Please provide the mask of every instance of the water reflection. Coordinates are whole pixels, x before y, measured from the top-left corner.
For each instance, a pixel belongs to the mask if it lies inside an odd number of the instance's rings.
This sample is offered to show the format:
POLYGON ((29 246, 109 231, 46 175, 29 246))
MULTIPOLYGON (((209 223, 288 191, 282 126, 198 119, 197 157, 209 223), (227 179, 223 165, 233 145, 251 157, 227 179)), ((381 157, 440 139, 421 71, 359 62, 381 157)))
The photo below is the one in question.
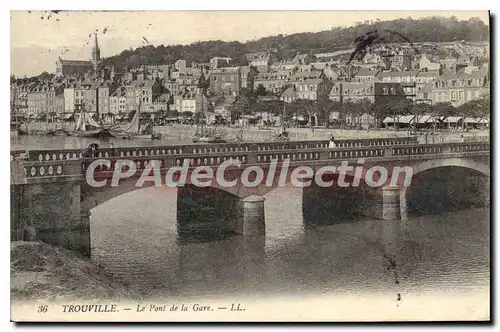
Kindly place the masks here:
POLYGON ((115 147, 145 146, 160 146, 178 144, 191 144, 192 142, 190 138, 178 139, 165 138, 157 140, 138 139, 133 141, 115 138, 95 138, 66 136, 36 136, 20 135, 22 136, 11 137, 11 150, 26 150, 55 149, 86 149, 90 143, 97 143, 102 147, 110 147, 112 141, 115 147))
POLYGON ((266 296, 277 294, 305 293, 378 292, 400 294, 411 291, 476 289, 489 287, 489 213, 487 209, 474 209, 431 216, 414 217, 403 223, 399 221, 366 220, 307 228, 303 227, 301 188, 279 188, 266 195, 266 236, 251 238, 234 235, 220 239, 180 244, 177 240, 176 210, 177 206, 176 192, 163 188, 148 188, 118 197, 96 208, 91 216, 93 259, 126 282, 145 296, 166 296, 174 294, 183 296, 224 295, 240 294, 266 296))

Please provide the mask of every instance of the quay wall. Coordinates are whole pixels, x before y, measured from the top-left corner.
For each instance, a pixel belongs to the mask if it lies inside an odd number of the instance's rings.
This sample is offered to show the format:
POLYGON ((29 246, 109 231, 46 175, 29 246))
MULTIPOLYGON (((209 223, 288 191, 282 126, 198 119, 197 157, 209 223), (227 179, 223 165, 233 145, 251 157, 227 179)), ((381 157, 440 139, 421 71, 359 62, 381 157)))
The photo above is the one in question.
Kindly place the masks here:
MULTIPOLYGON (((289 136, 290 140, 327 140, 333 135, 336 139, 371 138, 377 138, 400 137, 407 136, 408 132, 403 130, 397 131, 383 129, 377 130, 333 129, 327 129, 323 127, 313 128, 288 128, 289 136)), ((248 142, 263 142, 276 140, 276 136, 281 129, 277 127, 269 128, 260 128, 257 126, 250 126, 242 128, 237 127, 219 126, 215 130, 229 140, 234 141, 241 139, 248 142)), ((463 134, 465 141, 480 140, 487 140, 489 136, 489 130, 473 130, 466 132, 459 130, 454 130, 450 131, 442 131, 427 135, 419 134, 419 143, 442 143, 460 141, 463 134)), ((196 125, 190 125, 174 124, 176 125, 158 126, 154 126, 154 132, 162 134, 162 139, 169 140, 192 140, 196 130, 196 125)), ((29 123, 22 129, 27 129, 30 134, 35 134, 39 131, 44 131, 48 126, 44 123, 29 123)), ((74 123, 59 123, 57 128, 71 131, 74 127, 74 123)), ((214 127, 208 126, 207 128, 211 129, 214 127)))

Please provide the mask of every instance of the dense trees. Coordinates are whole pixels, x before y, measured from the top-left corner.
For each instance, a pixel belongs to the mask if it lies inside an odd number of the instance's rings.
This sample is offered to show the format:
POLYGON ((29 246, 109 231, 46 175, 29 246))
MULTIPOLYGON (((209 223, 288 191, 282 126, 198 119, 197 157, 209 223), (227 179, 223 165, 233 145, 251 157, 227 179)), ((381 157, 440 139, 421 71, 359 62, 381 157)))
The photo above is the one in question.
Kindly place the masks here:
MULTIPOLYGON (((446 18, 440 17, 430 17, 422 19, 414 20, 410 18, 387 21, 372 21, 358 22, 355 26, 334 28, 330 30, 312 33, 299 33, 288 35, 271 36, 244 43, 236 42, 210 41, 198 42, 187 45, 164 45, 154 46, 150 45, 132 50, 126 50, 119 54, 104 60, 104 64, 114 64, 116 69, 131 68, 141 65, 166 64, 174 62, 179 59, 185 59, 189 65, 193 62, 206 63, 214 56, 227 56, 232 58, 235 65, 242 65, 246 64, 244 53, 256 50, 277 48, 281 57, 290 57, 297 51, 310 54, 332 51, 350 46, 356 37, 374 29, 389 29, 401 33, 414 42, 429 41, 429 42, 466 41, 480 41, 489 39, 489 28, 480 18, 472 18, 466 21, 460 21, 455 17, 446 18)), ((401 42, 401 39, 396 36, 388 36, 387 41, 401 42)))

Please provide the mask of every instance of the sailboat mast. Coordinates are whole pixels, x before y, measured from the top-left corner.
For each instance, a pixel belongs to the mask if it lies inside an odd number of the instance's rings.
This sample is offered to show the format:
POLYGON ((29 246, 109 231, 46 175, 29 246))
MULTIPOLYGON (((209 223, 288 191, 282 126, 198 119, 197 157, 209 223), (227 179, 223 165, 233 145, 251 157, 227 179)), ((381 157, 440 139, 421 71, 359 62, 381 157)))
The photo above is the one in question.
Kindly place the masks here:
POLYGON ((137 134, 140 134, 140 111, 142 103, 142 100, 140 96, 139 101, 138 111, 137 109, 138 114, 136 115, 138 115, 137 119, 138 123, 137 130, 137 134))
POLYGON ((13 88, 13 95, 11 109, 11 121, 15 121, 17 129, 19 129, 18 119, 16 110, 17 92, 17 88, 15 85, 13 88))
POLYGON ((285 118, 286 110, 285 112, 286 108, 286 102, 284 102, 283 106, 282 121, 282 130, 284 133, 285 129, 285 118))
POLYGON ((47 94, 45 94, 45 100, 46 116, 46 129, 48 132, 49 128, 49 121, 48 117, 49 117, 48 109, 48 105, 47 94))
POLYGON ((203 95, 204 97, 203 89, 202 87, 201 92, 201 110, 202 114, 201 125, 201 135, 203 135, 204 128, 205 116, 203 101, 203 95))

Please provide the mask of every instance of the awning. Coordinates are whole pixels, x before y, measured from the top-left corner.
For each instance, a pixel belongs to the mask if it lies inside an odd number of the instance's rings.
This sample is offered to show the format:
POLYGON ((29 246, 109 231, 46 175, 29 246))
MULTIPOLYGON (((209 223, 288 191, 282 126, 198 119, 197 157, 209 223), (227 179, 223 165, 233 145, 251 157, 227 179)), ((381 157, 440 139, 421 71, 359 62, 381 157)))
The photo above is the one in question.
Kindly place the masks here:
POLYGON ((462 118, 463 117, 455 117, 457 116, 453 117, 453 116, 451 117, 447 117, 445 120, 446 123, 455 123, 459 122, 462 118))
MULTIPOLYGON (((396 116, 396 121, 399 123, 403 123, 408 124, 414 121, 414 116, 412 115, 405 115, 403 116, 396 116)), ((383 123, 394 123, 394 117, 389 117, 388 115, 383 121, 383 123)))
POLYGON ((466 117, 464 121, 467 123, 480 123, 480 120, 482 119, 478 118, 466 117))
POLYGON ((423 115, 418 117, 418 121, 416 121, 420 124, 423 124, 427 122, 433 122, 431 121, 430 121, 432 117, 431 115, 423 115))
POLYGON ((487 124, 491 121, 489 119, 485 118, 484 118, 480 120, 479 123, 483 124, 487 124))
POLYGON ((421 115, 423 116, 418 117, 418 122, 419 124, 428 123, 436 123, 441 121, 445 118, 442 116, 425 115, 421 115))
POLYGON ((73 114, 71 113, 65 113, 67 114, 63 114, 59 117, 62 118, 60 119, 67 120, 73 117, 73 114))
POLYGON ((413 121, 415 117, 414 115, 405 115, 398 118, 396 118, 399 123, 408 123, 406 124, 413 122, 413 121))

